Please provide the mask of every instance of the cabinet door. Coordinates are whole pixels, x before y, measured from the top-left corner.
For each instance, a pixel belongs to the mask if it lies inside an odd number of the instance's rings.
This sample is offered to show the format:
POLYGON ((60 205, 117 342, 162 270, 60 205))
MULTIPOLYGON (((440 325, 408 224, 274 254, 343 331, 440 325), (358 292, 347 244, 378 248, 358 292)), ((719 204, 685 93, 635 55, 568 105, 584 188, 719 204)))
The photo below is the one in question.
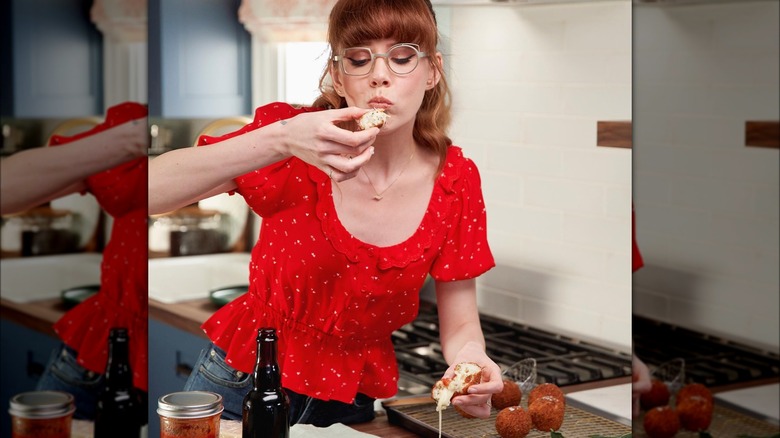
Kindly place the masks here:
POLYGON ((11 425, 8 410, 8 402, 13 395, 23 392, 35 390, 38 381, 54 349, 58 347, 61 342, 57 339, 4 319, 0 319, 0 345, 2 345, 2 360, 0 360, 0 400, 3 404, 2 409, 2 429, 0 429, 0 436, 10 436, 11 425))
POLYGON ((2 58, 11 57, 12 94, 11 115, 15 117, 50 117, 63 118, 102 114, 102 37, 89 17, 89 10, 92 2, 87 0, 12 0, 10 4, 11 26, 11 51, 2 58))
POLYGON ((240 0, 149 0, 150 49, 150 115, 171 118, 216 118, 251 113, 250 66, 250 36, 236 17, 240 0), (154 85, 155 79, 159 80, 159 86, 154 85))
POLYGON ((149 323, 149 357, 149 430, 148 437, 159 437, 159 418, 156 412, 158 399, 165 394, 182 390, 192 368, 195 364, 201 351, 209 345, 209 341, 204 337, 196 336, 150 318, 149 323))

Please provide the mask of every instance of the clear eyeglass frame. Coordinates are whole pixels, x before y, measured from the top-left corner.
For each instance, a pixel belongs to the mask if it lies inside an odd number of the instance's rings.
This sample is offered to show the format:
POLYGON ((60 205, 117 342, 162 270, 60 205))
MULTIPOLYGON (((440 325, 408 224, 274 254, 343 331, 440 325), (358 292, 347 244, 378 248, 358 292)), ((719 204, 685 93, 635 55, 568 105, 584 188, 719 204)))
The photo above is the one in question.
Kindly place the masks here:
POLYGON ((344 49, 341 54, 333 56, 332 60, 339 63, 342 72, 348 76, 359 77, 368 75, 372 72, 377 58, 384 58, 389 69, 394 73, 401 76, 410 74, 416 69, 419 64, 419 59, 427 57, 428 54, 419 50, 419 45, 411 43, 399 43, 389 48, 386 53, 375 53, 368 47, 352 47, 344 49), (364 73, 350 73, 346 68, 345 63, 349 58, 346 57, 346 53, 353 50, 365 50, 370 56, 369 69, 364 73), (414 60, 415 62, 413 67, 407 71, 398 72, 393 66, 390 55, 396 50, 402 48, 409 48, 413 49, 415 53, 414 60))

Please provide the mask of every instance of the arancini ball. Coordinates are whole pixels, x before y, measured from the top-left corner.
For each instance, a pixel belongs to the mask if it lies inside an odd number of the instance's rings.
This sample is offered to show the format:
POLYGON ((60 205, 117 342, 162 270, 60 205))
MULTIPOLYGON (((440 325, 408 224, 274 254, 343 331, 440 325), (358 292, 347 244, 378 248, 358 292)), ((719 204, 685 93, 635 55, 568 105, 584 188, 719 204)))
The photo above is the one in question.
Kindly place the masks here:
POLYGON ((495 425, 496 430, 502 438, 524 438, 531 430, 533 425, 530 415, 521 406, 512 406, 504 409, 499 412, 496 418, 495 425))
POLYGON ((529 412, 533 424, 536 429, 546 432, 559 430, 564 420, 565 406, 560 400, 552 396, 545 396, 535 400, 533 404, 529 407, 529 412))
POLYGON ((640 395, 640 404, 643 409, 648 410, 658 406, 663 406, 668 404, 670 399, 670 391, 664 382, 658 379, 651 379, 651 389, 647 392, 640 395))
POLYGON ((691 383, 682 387, 678 392, 676 396, 675 405, 679 404, 683 400, 692 396, 697 396, 701 397, 705 399, 711 403, 713 403, 713 397, 712 393, 705 385, 698 383, 691 383))
POLYGON ((557 385, 550 383, 543 383, 533 388, 530 392, 528 398, 528 406, 530 406, 538 399, 545 396, 551 396, 558 399, 565 405, 565 397, 561 389, 557 385))
POLYGON ((696 432, 706 431, 710 425, 713 413, 713 403, 704 397, 697 395, 691 395, 677 403, 677 412, 679 416, 681 426, 685 429, 696 432))
POLYGON ((503 379, 503 388, 501 392, 493 394, 491 397, 491 403, 494 408, 500 411, 502 409, 512 406, 517 406, 521 404, 522 394, 520 387, 515 381, 508 379, 503 379))
POLYGON ((646 413, 643 422, 644 430, 649 438, 672 438, 677 434, 680 428, 680 421, 677 412, 668 406, 659 406, 651 409, 646 413))

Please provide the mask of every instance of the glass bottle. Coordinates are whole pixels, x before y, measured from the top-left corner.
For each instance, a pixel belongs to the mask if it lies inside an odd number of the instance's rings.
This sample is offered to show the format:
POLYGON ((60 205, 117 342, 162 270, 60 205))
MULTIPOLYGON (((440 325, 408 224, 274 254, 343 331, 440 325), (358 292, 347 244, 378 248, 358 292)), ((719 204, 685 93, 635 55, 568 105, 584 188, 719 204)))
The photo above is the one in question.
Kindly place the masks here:
POLYGON ((141 412, 142 408, 138 392, 133 388, 133 376, 129 362, 129 341, 127 328, 112 328, 109 337, 109 351, 104 386, 98 398, 94 430, 94 438, 139 438, 142 420, 141 412))
POLYGON ((289 426, 290 404, 289 399, 281 386, 281 374, 277 359, 277 338, 275 328, 260 328, 257 337, 257 358, 252 378, 253 382, 253 387, 243 400, 242 438, 290 438, 289 426))

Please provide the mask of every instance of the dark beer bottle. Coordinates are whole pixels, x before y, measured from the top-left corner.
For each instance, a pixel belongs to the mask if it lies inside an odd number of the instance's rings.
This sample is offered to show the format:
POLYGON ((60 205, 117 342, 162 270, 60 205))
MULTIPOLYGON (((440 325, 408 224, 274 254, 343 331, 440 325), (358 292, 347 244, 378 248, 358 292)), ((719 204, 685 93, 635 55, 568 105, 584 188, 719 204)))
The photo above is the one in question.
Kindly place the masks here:
POLYGON ((112 328, 109 337, 109 351, 103 389, 98 398, 94 430, 94 438, 139 438, 142 419, 139 395, 133 387, 133 377, 129 361, 129 342, 127 328, 112 328))
POLYGON ((257 342, 257 357, 253 375, 253 387, 245 397, 243 403, 243 425, 242 438, 289 438, 289 418, 290 402, 281 385, 281 374, 277 359, 277 338, 275 328, 259 328, 257 342))

